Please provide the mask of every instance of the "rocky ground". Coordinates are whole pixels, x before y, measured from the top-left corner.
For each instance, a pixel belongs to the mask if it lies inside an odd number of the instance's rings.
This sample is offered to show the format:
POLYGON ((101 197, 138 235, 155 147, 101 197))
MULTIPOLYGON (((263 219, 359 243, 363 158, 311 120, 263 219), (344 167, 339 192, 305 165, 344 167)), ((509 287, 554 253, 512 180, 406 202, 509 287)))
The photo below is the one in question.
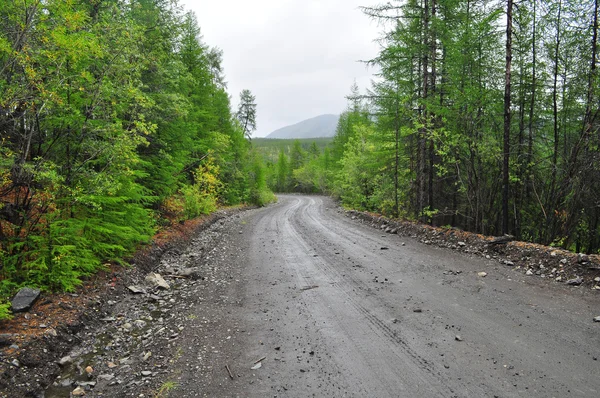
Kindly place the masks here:
POLYGON ((101 273, 76 294, 43 295, 29 312, 16 314, 13 320, 0 324, 0 397, 13 398, 19 397, 120 396, 161 396, 169 391, 169 366, 184 354, 188 348, 180 344, 181 336, 189 332, 186 328, 191 322, 211 326, 219 321, 219 314, 206 314, 199 319, 186 309, 205 300, 208 308, 215 308, 212 304, 220 300, 219 295, 232 281, 231 268, 236 266, 223 260, 222 256, 232 250, 225 250, 226 238, 239 233, 240 220, 240 210, 217 212, 189 230, 190 236, 184 236, 150 248, 140 253, 133 259, 131 268, 114 268, 110 271, 101 273), (222 268, 223 262, 231 265, 222 268))
MULTIPOLYGON (((76 396, 97 397, 167 397, 176 387, 179 394, 193 389, 195 396, 238 396, 223 394, 223 386, 232 381, 254 384, 253 372, 262 364, 262 342, 249 341, 244 303, 247 295, 246 287, 249 276, 244 256, 252 230, 246 229, 246 220, 259 210, 219 212, 193 228, 189 235, 162 245, 156 245, 134 257, 132 269, 116 268, 98 275, 76 294, 44 295, 29 312, 16 315, 14 320, 0 325, 0 397, 39 397, 52 398, 76 396), (256 358, 241 369, 236 363, 256 358)), ((340 215, 390 234, 405 236, 427 245, 443 247, 472 257, 495 261, 541 283, 571 285, 582 291, 600 290, 600 262, 598 256, 579 255, 552 248, 518 242, 494 243, 492 238, 453 229, 444 229, 386 219, 377 215, 336 209, 340 215)), ((260 326, 262 316, 271 317, 269 309, 258 306, 251 309, 260 326)), ((314 351, 298 354, 313 360, 314 351)), ((263 289, 276 282, 259 281, 263 289)), ((279 344, 268 349, 279 351, 279 344)), ((286 387, 279 387, 282 394, 286 387)))

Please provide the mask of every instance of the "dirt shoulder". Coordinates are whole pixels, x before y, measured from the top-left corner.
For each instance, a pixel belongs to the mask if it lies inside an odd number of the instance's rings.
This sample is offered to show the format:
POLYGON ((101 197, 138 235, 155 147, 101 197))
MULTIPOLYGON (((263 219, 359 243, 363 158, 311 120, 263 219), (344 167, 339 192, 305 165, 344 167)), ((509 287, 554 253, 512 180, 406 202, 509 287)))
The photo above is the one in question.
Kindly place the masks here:
MULTIPOLYGON (((172 298, 180 280, 185 280, 194 283, 206 279, 206 275, 190 275, 183 277, 166 278, 175 288, 166 292, 156 287, 145 286, 144 279, 148 273, 156 271, 171 258, 180 257, 195 239, 205 243, 207 252, 211 252, 220 238, 221 233, 215 233, 225 221, 236 217, 244 209, 229 209, 219 211, 207 217, 176 225, 171 229, 156 236, 152 245, 137 253, 130 262, 132 267, 115 266, 94 276, 75 294, 43 294, 28 312, 15 314, 14 319, 0 323, 0 397, 68 397, 77 385, 82 385, 89 396, 92 388, 104 385, 122 385, 124 380, 113 380, 107 370, 124 358, 126 366, 131 344, 143 347, 145 342, 139 333, 149 329, 138 322, 135 327, 132 322, 139 320, 150 324, 151 311, 162 303, 167 311, 173 306, 172 298), (128 286, 144 286, 145 294, 133 294, 128 286), (115 342, 110 337, 121 332, 129 333, 115 342), (114 355, 101 356, 98 360, 98 353, 113 351, 114 355), (122 329, 129 322, 134 330, 122 329), (85 369, 92 366, 90 377, 85 369), (114 342, 109 345, 101 344, 110 340, 114 342)), ((142 375, 129 365, 125 370, 136 376, 142 375)), ((166 322, 155 311, 156 322, 166 322)), ((171 336, 177 333, 171 329, 163 331, 171 336)), ((199 259, 211 257, 207 254, 201 253, 199 259)))
POLYGON ((495 260, 504 265, 521 272, 528 277, 545 279, 549 283, 566 284, 572 286, 578 286, 584 289, 600 291, 600 255, 576 254, 563 249, 525 242, 511 240, 505 241, 501 238, 491 237, 464 231, 453 228, 441 228, 412 222, 395 220, 371 213, 339 209, 341 213, 352 219, 387 233, 410 237, 424 244, 445 248, 472 256, 495 260))

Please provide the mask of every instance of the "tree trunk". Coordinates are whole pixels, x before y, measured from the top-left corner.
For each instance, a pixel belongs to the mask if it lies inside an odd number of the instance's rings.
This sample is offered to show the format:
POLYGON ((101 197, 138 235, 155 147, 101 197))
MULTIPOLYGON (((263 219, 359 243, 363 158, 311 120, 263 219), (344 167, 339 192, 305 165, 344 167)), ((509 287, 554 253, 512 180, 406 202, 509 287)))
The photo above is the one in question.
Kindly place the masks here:
POLYGON ((558 168, 559 136, 558 111, 558 86, 559 64, 559 55, 561 39, 560 33, 561 27, 562 1, 559 0, 558 5, 558 12, 556 24, 556 36, 554 52, 553 85, 552 97, 553 115, 553 132, 554 136, 552 160, 552 164, 551 183, 549 197, 550 210, 557 210, 555 205, 556 201, 556 179, 558 168))
POLYGON ((509 171, 510 149, 511 100, 511 73, 512 51, 512 26, 513 0, 507 0, 507 16, 506 39, 506 56, 505 79, 504 110, 504 124, 503 147, 503 175, 502 179, 503 183, 502 196, 502 234, 508 234, 509 230, 509 171))
POLYGON ((399 123, 398 96, 395 102, 395 119, 394 123, 395 133, 395 142, 394 177, 394 208, 393 215, 396 219, 398 217, 399 203, 398 193, 399 163, 399 123))

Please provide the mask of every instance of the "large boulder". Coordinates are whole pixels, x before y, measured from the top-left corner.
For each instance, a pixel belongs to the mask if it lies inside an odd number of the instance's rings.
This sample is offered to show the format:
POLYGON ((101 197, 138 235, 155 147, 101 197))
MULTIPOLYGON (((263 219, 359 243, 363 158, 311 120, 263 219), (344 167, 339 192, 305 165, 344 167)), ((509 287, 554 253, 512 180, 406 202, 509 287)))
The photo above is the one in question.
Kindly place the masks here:
POLYGON ((29 310, 33 305, 40 295, 40 290, 26 287, 21 289, 14 297, 11 301, 11 309, 13 313, 21 312, 25 312, 29 310))

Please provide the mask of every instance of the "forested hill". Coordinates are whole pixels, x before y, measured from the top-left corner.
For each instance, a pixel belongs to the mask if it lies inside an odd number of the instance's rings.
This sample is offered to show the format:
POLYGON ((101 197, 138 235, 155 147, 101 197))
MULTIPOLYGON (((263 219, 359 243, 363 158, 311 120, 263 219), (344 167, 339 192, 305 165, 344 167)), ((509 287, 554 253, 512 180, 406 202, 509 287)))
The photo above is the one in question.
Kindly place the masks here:
POLYGON ((25 285, 46 289, 71 290, 81 283, 81 278, 94 272, 108 262, 120 262, 142 243, 147 242, 159 226, 181 221, 211 212, 218 206, 250 202, 261 204, 274 198, 266 187, 261 158, 254 153, 246 137, 255 126, 256 105, 250 91, 244 90, 237 121, 231 108, 221 65, 222 52, 202 41, 194 13, 183 12, 176 1, 16 1, 1 1, 0 7, 0 243, 0 318, 7 315, 7 305, 1 305, 17 287, 25 285))
POLYGON ((266 136, 266 138, 293 139, 302 139, 313 138, 332 137, 334 136, 336 127, 339 119, 339 115, 325 114, 299 122, 295 124, 278 129, 266 136))

